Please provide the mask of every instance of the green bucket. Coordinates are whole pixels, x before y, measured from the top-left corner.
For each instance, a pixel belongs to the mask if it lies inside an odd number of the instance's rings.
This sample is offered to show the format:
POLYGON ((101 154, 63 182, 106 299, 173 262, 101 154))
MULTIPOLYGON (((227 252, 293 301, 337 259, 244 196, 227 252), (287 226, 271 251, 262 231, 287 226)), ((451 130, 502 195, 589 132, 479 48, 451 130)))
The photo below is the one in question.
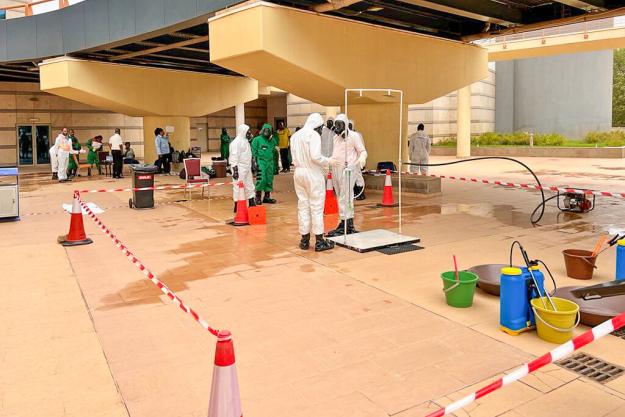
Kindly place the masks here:
POLYGON ((445 293, 447 304, 453 307, 464 308, 472 306, 478 276, 472 272, 464 271, 459 271, 459 281, 456 281, 456 275, 455 271, 449 271, 441 274, 441 277, 444 285, 443 290, 445 293))

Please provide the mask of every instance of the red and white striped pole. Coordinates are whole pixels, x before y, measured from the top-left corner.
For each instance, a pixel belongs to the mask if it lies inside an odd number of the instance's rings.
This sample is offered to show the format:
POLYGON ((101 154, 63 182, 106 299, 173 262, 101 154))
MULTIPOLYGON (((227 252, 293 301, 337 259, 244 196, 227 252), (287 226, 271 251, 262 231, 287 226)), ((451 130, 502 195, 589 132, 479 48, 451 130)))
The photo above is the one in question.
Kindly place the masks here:
POLYGON ((426 417, 441 417, 452 413, 470 404, 476 400, 513 382, 518 380, 550 363, 555 362, 561 359, 584 346, 608 334, 625 326, 625 311, 612 319, 608 320, 565 343, 557 347, 546 354, 520 367, 508 374, 475 392, 447 406, 427 415, 426 417))

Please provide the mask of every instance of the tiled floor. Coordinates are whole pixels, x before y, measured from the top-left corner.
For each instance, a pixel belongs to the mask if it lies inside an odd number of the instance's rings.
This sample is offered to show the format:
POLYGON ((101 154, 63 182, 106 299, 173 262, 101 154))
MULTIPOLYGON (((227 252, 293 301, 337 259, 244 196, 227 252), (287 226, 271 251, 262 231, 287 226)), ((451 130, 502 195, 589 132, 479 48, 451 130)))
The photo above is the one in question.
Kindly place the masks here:
MULTIPOLYGON (((580 283, 566 277, 560 251, 567 247, 592 248, 599 232, 622 227, 623 200, 599 198, 597 209, 587 215, 561 214, 551 207, 540 227, 532 227, 527 218, 538 201, 538 193, 474 184, 443 182, 443 195, 431 198, 405 198, 403 233, 417 235, 426 249, 390 256, 375 252, 361 254, 339 248, 321 254, 297 250, 297 220, 291 175, 278 175, 276 182, 277 205, 268 207, 268 225, 236 228, 224 224, 232 215, 231 188, 211 188, 211 199, 184 201, 183 191, 160 191, 154 210, 129 210, 126 193, 86 194, 82 197, 106 210, 101 219, 164 282, 215 327, 233 331, 244 416, 384 416, 419 417, 462 396, 553 347, 530 332, 514 338, 498 330, 498 299, 478 291, 472 309, 454 309, 445 304, 439 273, 453 268, 452 254, 457 255, 461 269, 480 263, 507 263, 511 241, 520 239, 532 257, 540 257, 550 266, 560 286, 580 283)), ((58 185, 32 173, 24 179, 21 222, 0 224, 3 300, 0 318, 0 416, 80 416, 185 417, 206 416, 215 340, 152 285, 86 217, 85 227, 94 244, 66 249, 56 244, 56 236, 66 232, 70 219, 59 206, 70 201, 73 188, 108 188, 130 183, 93 179, 58 185)), ((459 411, 457 416, 625 416, 625 383, 621 377, 603 386, 552 365, 459 411)), ((356 225, 362 230, 397 228, 397 210, 372 207, 381 194, 372 194, 356 208, 356 225)), ((583 350, 613 363, 625 365, 625 340, 609 336, 583 350)), ((613 279, 614 253, 609 250, 601 256, 592 283, 613 279)), ((558 175, 556 161, 536 160, 553 182, 573 181, 558 175)), ((600 186, 616 187, 599 165, 593 168, 600 186)), ((491 168, 478 168, 471 175, 496 176, 491 168)), ((158 177, 159 184, 180 182, 175 177, 158 177)), ((333 228, 338 219, 329 216, 325 227, 333 228)), ((521 174, 502 170, 497 178, 521 174)), ((562 173, 576 170, 562 161, 562 173)), ((621 161, 600 162, 607 166, 623 165, 621 161)))

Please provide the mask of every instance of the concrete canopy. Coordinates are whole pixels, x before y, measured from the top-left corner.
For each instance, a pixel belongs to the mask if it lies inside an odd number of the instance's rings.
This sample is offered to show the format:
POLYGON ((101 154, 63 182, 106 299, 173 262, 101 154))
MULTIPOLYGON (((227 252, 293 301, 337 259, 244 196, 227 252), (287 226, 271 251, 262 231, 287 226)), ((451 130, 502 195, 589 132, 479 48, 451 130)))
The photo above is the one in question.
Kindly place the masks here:
POLYGON ((476 46, 367 24, 266 3, 260 2, 223 13, 209 20, 209 32, 211 48, 211 62, 323 105, 332 106, 344 104, 344 88, 391 88, 403 90, 406 103, 424 103, 486 77, 488 73, 486 49, 476 46))
POLYGON ((43 62, 40 66, 40 90, 99 108, 105 109, 133 116, 177 116, 198 117, 256 99, 258 95, 258 82, 248 78, 124 65, 81 60, 64 57, 43 62))

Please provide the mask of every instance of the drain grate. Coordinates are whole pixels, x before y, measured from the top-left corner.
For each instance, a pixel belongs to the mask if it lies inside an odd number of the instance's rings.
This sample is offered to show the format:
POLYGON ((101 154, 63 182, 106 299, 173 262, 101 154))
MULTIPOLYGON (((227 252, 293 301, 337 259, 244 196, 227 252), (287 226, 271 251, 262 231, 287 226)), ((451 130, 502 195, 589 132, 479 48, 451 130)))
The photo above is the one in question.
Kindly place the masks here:
POLYGON ((625 327, 621 328, 612 332, 611 334, 615 336, 620 338, 625 339, 625 327))
POLYGON ((590 355, 583 353, 579 353, 555 363, 556 364, 594 381, 603 384, 621 376, 625 373, 625 369, 613 364, 609 363, 590 355))
POLYGON ((377 251, 384 254, 389 255, 393 255, 408 252, 424 249, 424 247, 419 246, 411 244, 404 244, 400 245, 396 245, 379 249, 377 251))

